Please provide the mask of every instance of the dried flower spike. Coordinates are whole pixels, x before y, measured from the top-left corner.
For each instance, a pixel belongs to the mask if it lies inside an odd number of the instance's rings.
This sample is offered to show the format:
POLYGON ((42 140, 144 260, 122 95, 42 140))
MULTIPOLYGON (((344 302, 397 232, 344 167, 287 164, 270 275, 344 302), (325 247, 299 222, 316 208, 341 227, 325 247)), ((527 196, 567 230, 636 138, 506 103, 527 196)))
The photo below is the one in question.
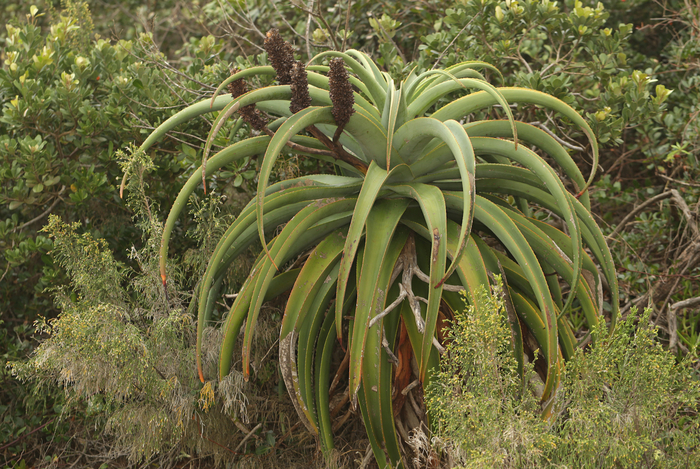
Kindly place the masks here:
POLYGON ((294 63, 293 48, 289 43, 283 40, 277 29, 271 29, 267 34, 264 43, 264 48, 268 54, 268 57, 272 66, 276 72, 278 82, 283 85, 291 83, 291 74, 294 63))
POLYGON ((354 111, 353 107, 354 103, 353 88, 349 81, 344 62, 341 58, 335 58, 330 61, 330 69, 328 74, 329 80, 330 97, 333 104, 332 113, 336 122, 339 127, 343 127, 349 120, 354 111))
POLYGON ((311 99, 309 93, 307 73, 304 65, 301 61, 296 61, 292 69, 291 76, 291 90, 292 94, 290 104, 290 112, 295 113, 311 105, 311 99))
MULTIPOLYGON (((248 87, 246 81, 243 79, 239 79, 232 82, 227 86, 228 90, 232 95, 234 99, 239 97, 248 92, 248 87)), ((232 74, 238 73, 239 69, 234 69, 232 74)))
MULTIPOLYGON (((253 103, 239 109, 239 113, 248 124, 255 130, 260 131, 267 125, 260 112, 253 103)), ((234 99, 239 97, 248 92, 248 87, 244 79, 240 79, 232 82, 228 85, 228 89, 234 99)))

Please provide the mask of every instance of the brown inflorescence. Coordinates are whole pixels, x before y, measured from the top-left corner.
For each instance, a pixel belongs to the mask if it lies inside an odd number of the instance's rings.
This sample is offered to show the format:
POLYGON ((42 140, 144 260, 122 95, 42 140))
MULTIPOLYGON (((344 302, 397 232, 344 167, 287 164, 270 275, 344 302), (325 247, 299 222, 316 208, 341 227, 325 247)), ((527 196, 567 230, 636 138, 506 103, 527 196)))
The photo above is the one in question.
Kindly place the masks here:
POLYGON ((309 93, 307 73, 304 65, 301 61, 296 61, 292 69, 291 76, 291 90, 292 94, 290 104, 290 112, 295 113, 311 105, 311 98, 309 93))
POLYGON ((264 42, 264 48, 268 55, 269 60, 277 75, 277 79, 279 83, 284 85, 292 83, 291 72, 295 61, 293 55, 294 51, 292 45, 283 40, 277 29, 272 29, 267 32, 264 42))
MULTIPOLYGON (((247 122, 254 130, 261 131, 267 124, 259 111, 254 104, 250 104, 239 109, 239 113, 246 123, 247 122)), ((239 97, 248 92, 248 87, 244 79, 240 79, 232 82, 228 85, 228 90, 234 99, 239 97)))
POLYGON ((354 103, 353 88, 349 81, 344 62, 341 58, 335 58, 330 61, 330 69, 328 74, 329 80, 330 97, 333 105, 332 109, 332 113, 338 126, 344 126, 349 120, 354 111, 353 107, 354 103))
MULTIPOLYGON (((232 82, 228 84, 228 90, 232 95, 234 99, 239 97, 248 92, 248 87, 246 81, 243 79, 239 79, 232 82)), ((232 71, 232 75, 239 72, 237 68, 232 71)))

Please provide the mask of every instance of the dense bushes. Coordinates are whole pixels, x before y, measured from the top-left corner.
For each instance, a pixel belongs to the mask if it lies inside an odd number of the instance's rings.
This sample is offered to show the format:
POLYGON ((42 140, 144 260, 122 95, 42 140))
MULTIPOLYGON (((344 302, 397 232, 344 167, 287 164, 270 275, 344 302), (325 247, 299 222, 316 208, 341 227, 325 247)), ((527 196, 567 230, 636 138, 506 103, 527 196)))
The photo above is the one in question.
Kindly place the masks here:
MULTIPOLYGON (((211 93, 214 86, 229 74, 229 62, 244 68, 267 59, 255 45, 270 26, 280 27, 285 37, 292 37, 301 56, 315 52, 342 45, 369 51, 389 73, 406 77, 414 60, 422 70, 468 59, 486 60, 505 72, 508 85, 533 87, 560 97, 586 116, 604 146, 601 156, 603 175, 594 187, 594 210, 613 227, 632 209, 656 194, 668 194, 643 210, 611 239, 625 308, 653 300, 652 320, 660 327, 658 341, 677 343, 683 355, 700 343, 700 318, 695 307, 671 309, 671 304, 700 295, 696 224, 698 207, 700 165, 697 52, 700 47, 697 6, 670 0, 662 10, 645 0, 610 3, 607 10, 594 3, 493 1, 350 2, 353 21, 346 32, 344 3, 315 1, 313 13, 302 11, 298 5, 249 0, 245 2, 202 1, 197 8, 174 1, 158 2, 155 20, 140 2, 123 2, 127 15, 95 6, 92 20, 83 5, 68 0, 62 13, 49 13, 52 2, 38 2, 39 11, 20 3, 7 5, 0 16, 11 23, 0 38, 3 48, 0 89, 3 110, 0 127, 0 305, 3 321, 0 339, 3 361, 24 359, 35 346, 31 324, 38 314, 54 317, 60 308, 67 319, 102 313, 69 286, 54 304, 55 289, 71 281, 50 255, 55 239, 41 229, 52 213, 68 224, 79 222, 75 232, 53 221, 74 239, 106 240, 100 252, 110 253, 121 274, 109 284, 143 321, 132 333, 152 352, 158 319, 140 311, 159 301, 157 293, 125 285, 150 276, 128 253, 150 248, 117 193, 122 171, 115 154, 126 143, 140 144, 151 129, 187 104, 211 93), (107 41, 112 25, 130 41, 107 41), (206 34, 208 30, 229 34, 224 42, 206 34), (154 45, 168 45, 166 58, 154 45), (650 18, 666 17, 656 28, 650 18), (152 35, 138 35, 152 27, 152 35), (128 5, 141 8, 135 15, 128 5)), ((41 430, 22 440, 23 436, 47 423, 42 432, 69 435, 62 393, 12 379, 3 366, 0 447, 20 439, 2 451, 9 457, 33 446, 41 430)), ((146 180, 154 219, 161 217, 158 207, 170 205, 181 185, 178 177, 201 160, 201 147, 210 123, 201 120, 158 143, 158 151, 176 158, 154 158, 155 167, 146 180)), ((230 197, 222 209, 225 217, 250 196, 249 184, 258 163, 253 159, 228 167, 216 177, 213 189, 230 197)), ((194 237, 179 236, 171 257, 190 260, 190 274, 200 267, 203 251, 193 248, 199 239, 216 238, 215 222, 195 223, 188 216, 175 228, 182 233, 190 231, 194 237)), ((513 109, 521 118, 561 135, 565 121, 554 121, 544 111, 513 109)), ((91 415, 114 415, 117 400, 100 395, 87 400, 91 415)), ((306 160, 290 159, 278 173, 281 178, 310 169, 306 160)), ((227 125, 215 145, 224 145, 249 133, 227 125)), ((190 445, 175 422, 162 442, 190 445)), ((187 411, 197 408, 200 396, 187 384, 187 411)), ((267 438, 253 438, 262 452, 276 444, 270 433, 267 438)), ((267 390, 277 382, 276 369, 267 369, 267 390)), ((563 143, 575 148, 586 144, 576 134, 563 143)), ((196 275, 183 274, 182 289, 188 292, 196 275)), ((188 337, 191 325, 182 322, 179 337, 188 337)), ((281 432, 284 425, 270 426, 269 432, 281 432)), ((103 324, 119 323, 118 313, 103 324)), ((136 363, 151 363, 131 354, 136 363)), ((187 437, 197 437, 188 426, 187 437)))
MULTIPOLYGON (((86 228, 107 239, 117 251, 124 252, 136 238, 133 229, 128 228, 129 215, 118 198, 117 186, 122 177, 114 152, 127 142, 140 143, 151 127, 173 114, 181 103, 189 103, 207 91, 196 82, 211 82, 227 74, 227 67, 213 60, 221 46, 209 41, 197 41, 186 52, 192 54, 190 65, 181 72, 146 65, 156 62, 165 67, 164 57, 151 49, 150 36, 144 36, 137 42, 121 41, 113 44, 103 39, 92 40, 89 13, 83 8, 72 6, 44 34, 34 23, 39 14, 35 9, 25 24, 9 26, 5 44, 5 66, 0 72, 0 92, 3 97, 3 130, 0 140, 1 171, 0 176, 0 236, 4 257, 5 280, 2 285, 2 308, 27 319, 51 307, 43 291, 55 282, 56 273, 49 257, 43 255, 51 248, 48 238, 35 234, 45 221, 48 213, 61 214, 67 221, 80 220, 86 228)), ((182 134, 161 144, 161 149, 179 156, 158 168, 162 183, 153 188, 167 201, 176 189, 168 186, 194 155, 187 142, 195 141, 203 127, 184 128, 182 134)))
MULTIPOLYGON (((32 8, 26 19, 7 26, 0 75, 0 93, 3 103, 0 132, 0 306, 3 320, 2 348, 4 361, 22 358, 32 350, 32 323, 39 315, 51 317, 56 313, 50 290, 64 283, 66 277, 47 253, 52 249, 52 240, 40 231, 50 213, 59 216, 66 222, 79 222, 83 230, 107 241, 120 260, 128 262, 126 255, 133 245, 140 245, 140 235, 131 223, 131 215, 119 198, 117 189, 123 173, 115 155, 123 143, 140 143, 149 129, 176 112, 179 105, 198 98, 205 92, 197 82, 215 82, 228 74, 227 67, 215 60, 222 46, 211 40, 193 41, 181 52, 190 60, 182 70, 168 69, 163 56, 153 50, 149 35, 143 36, 137 41, 110 41, 92 38, 90 16, 85 6, 68 2, 66 11, 55 17, 49 29, 38 28, 44 13, 32 8)), ((2 367, 3 418, 9 424, 2 429, 2 444, 9 443, 49 419, 53 405, 34 398, 23 399, 26 388, 10 377, 7 369, 2 367)), ((173 183, 181 171, 194 161, 197 138, 206 122, 182 129, 183 133, 160 143, 159 148, 177 157, 158 165, 159 182, 153 185, 155 203, 170 200, 175 194, 173 183)))
MULTIPOLYGON (((432 445, 447 451, 455 464, 465 468, 620 467, 696 467, 700 461, 700 421, 698 417, 700 389, 692 364, 694 356, 678 364, 672 355, 662 349, 657 340, 657 330, 649 324, 650 310, 640 315, 634 309, 611 336, 594 330, 595 340, 588 353, 579 352, 567 364, 559 412, 550 422, 542 421, 537 414, 538 406, 528 387, 542 386, 530 364, 526 370, 527 385, 524 389, 511 353, 510 329, 505 319, 502 291, 500 286, 487 296, 491 309, 480 311, 470 307, 456 315, 456 320, 449 333, 448 357, 428 393, 427 407, 437 415, 437 431, 432 445)), ((426 438, 415 437, 414 444, 425 448, 426 438)), ((423 457, 429 457, 430 452, 423 451, 423 457)))

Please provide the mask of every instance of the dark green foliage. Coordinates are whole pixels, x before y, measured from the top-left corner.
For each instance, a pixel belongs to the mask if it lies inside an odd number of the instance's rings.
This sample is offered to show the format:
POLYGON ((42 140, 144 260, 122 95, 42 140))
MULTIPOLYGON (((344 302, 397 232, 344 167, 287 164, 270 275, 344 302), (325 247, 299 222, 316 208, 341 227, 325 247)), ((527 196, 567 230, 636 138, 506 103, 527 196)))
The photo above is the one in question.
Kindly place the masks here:
MULTIPOLYGON (((153 177, 148 175, 151 215, 137 202, 144 238, 117 194, 122 172, 115 153, 126 141, 139 145, 151 129, 189 103, 206 96, 229 72, 225 59, 243 69, 266 62, 261 32, 275 26, 293 43, 298 59, 330 48, 363 49, 395 76, 407 76, 411 60, 420 63, 417 72, 471 58, 488 61, 504 72, 506 85, 529 86, 556 95, 584 114, 604 146, 601 156, 602 176, 593 189, 593 210, 613 227, 640 202, 676 187, 692 212, 697 213, 700 194, 699 40, 697 4, 672 0, 662 6, 650 0, 610 1, 602 8, 594 2, 519 2, 426 0, 406 2, 316 1, 311 21, 299 2, 202 0, 198 2, 125 0, 116 3, 89 1, 92 20, 84 4, 76 1, 36 0, 37 12, 21 1, 5 1, 0 7, 0 25, 11 23, 0 35, 1 60, 0 81, 0 298, 2 363, 26 359, 41 338, 31 325, 38 313, 52 318, 61 307, 68 318, 85 314, 153 341, 142 329, 156 320, 141 310, 131 326, 110 306, 164 312, 162 292, 148 275, 135 275, 140 261, 127 255, 156 240, 149 231, 175 197, 184 171, 199 164, 207 122, 184 126, 157 144, 160 154, 168 153, 175 158, 156 158, 153 177), (66 255, 59 266, 49 254, 56 240, 41 230, 51 212, 61 218, 68 243, 54 253, 66 255), (96 258, 114 267, 106 270, 79 264, 69 247, 83 246, 93 247, 96 258), (56 306, 48 289, 68 283, 65 267, 73 270, 67 274, 83 280, 64 292, 56 306), (86 306, 85 299, 93 290, 101 295, 101 309, 86 306), (214 39, 209 33, 228 36, 226 43, 214 39), (244 28, 227 30, 233 19, 244 28), (346 29, 346 5, 350 5, 350 24, 346 29), (74 232, 67 227, 76 222, 81 224, 74 232)), ((660 327, 658 340, 665 345, 672 337, 667 305, 700 295, 700 257, 692 254, 694 231, 671 197, 642 211, 611 241, 624 303, 650 292, 657 311, 651 316, 660 327)), ((194 201, 191 217, 182 217, 175 230, 181 243, 172 245, 171 254, 189 273, 180 275, 182 290, 190 290, 227 214, 247 201, 257 168, 256 158, 247 158, 220 171, 207 188, 228 196, 220 217, 208 217, 218 207, 216 198, 194 201), (191 249, 199 239, 205 247, 191 249)), ((69 406, 63 414, 64 394, 54 386, 36 387, 34 381, 17 381, 3 365, 0 386, 0 446, 26 436, 8 449, 12 455, 37 446, 42 438, 68 434, 69 406), (49 424, 29 437, 26 433, 49 424)), ((696 308, 677 311, 678 352, 684 356, 700 343, 700 317, 696 308)), ((288 178, 319 170, 311 159, 287 158, 273 178, 288 178)), ((560 122, 532 108, 513 110, 519 118, 544 125, 560 136, 560 122)), ((248 129, 227 124, 213 145, 221 147, 248 135, 248 129)), ((102 394, 87 398, 89 415, 116 415, 102 394)), ((250 266, 248 257, 237 265, 229 283, 239 285, 250 266)), ((661 438, 656 443, 663 455, 674 453, 663 448, 687 435, 673 427, 673 439, 661 438)), ((169 415, 172 428, 151 441, 155 448, 181 432, 169 415)), ((161 331, 186 336, 186 326, 163 323, 161 331)), ((130 364, 151 364, 144 356, 126 355, 130 364)), ((586 142, 573 133, 572 147, 586 142)), ((223 311, 215 308, 213 319, 220 319, 223 311)), ((590 434, 602 435, 596 423, 590 434)), ((635 455, 649 447, 639 443, 635 455)), ((608 416, 610 409, 592 409, 608 416)), ((113 426, 116 434, 128 428, 113 426)), ((254 89, 267 83, 249 83, 254 89)), ((573 320, 574 330, 584 322, 573 320)))
MULTIPOLYGON (((3 99, 2 130, 0 134, 0 245, 3 254, 0 266, 4 274, 0 295, 0 308, 31 320, 35 314, 51 307, 49 298, 41 292, 61 276, 46 253, 50 248, 50 240, 37 233, 49 212, 58 215, 69 221, 80 221, 95 235, 105 237, 121 258, 139 236, 127 222, 130 216, 119 200, 117 187, 122 174, 115 157, 115 149, 125 142, 141 143, 150 128, 176 112, 180 106, 200 97, 205 92, 198 83, 217 81, 228 74, 226 67, 214 63, 213 53, 221 50, 221 44, 194 45, 187 52, 194 57, 182 72, 168 68, 162 55, 154 50, 151 36, 143 35, 138 42, 120 41, 114 44, 102 39, 93 40, 90 35, 89 16, 84 8, 72 8, 58 18, 45 33, 35 24, 40 12, 16 26, 8 26, 4 53, 5 65, 0 72, 0 95, 3 99)), ((163 199, 169 201, 176 189, 171 185, 183 169, 196 159, 196 135, 206 123, 200 121, 160 144, 159 149, 175 154, 177 158, 158 164, 156 189, 163 199)))

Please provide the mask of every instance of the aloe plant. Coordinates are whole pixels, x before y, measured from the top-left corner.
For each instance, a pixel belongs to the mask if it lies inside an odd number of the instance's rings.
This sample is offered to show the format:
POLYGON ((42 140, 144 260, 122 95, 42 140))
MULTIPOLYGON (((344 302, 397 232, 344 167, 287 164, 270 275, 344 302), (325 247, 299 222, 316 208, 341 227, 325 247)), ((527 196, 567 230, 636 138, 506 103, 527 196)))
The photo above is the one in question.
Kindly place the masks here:
POLYGON ((397 83, 365 54, 356 50, 323 52, 305 64, 294 60, 291 47, 272 30, 264 42, 272 64, 235 72, 210 99, 188 107, 159 126, 141 146, 144 151, 179 124, 207 113, 218 113, 206 143, 202 165, 189 178, 172 207, 164 229, 161 251, 161 274, 167 294, 166 260, 171 232, 190 195, 216 170, 238 159, 262 154, 256 195, 227 230, 212 255, 198 288, 197 367, 201 381, 214 378, 201 364, 202 337, 229 265, 250 245, 260 240, 263 248, 226 318, 218 375, 221 380, 231 371, 234 347, 243 325, 242 372, 248 379, 253 335, 262 302, 291 289, 280 328, 279 349, 281 373, 302 421, 328 451, 334 446, 329 400, 335 347, 345 350, 345 358, 334 376, 332 387, 347 372, 347 397, 353 407, 359 405, 375 457, 380 467, 403 465, 400 443, 410 425, 395 417, 412 389, 428 380, 442 353, 438 319, 463 306, 462 297, 476 308, 482 307, 477 290, 490 284, 493 274, 503 274, 515 355, 522 369, 524 355, 538 347, 544 384, 541 398, 544 416, 551 412, 564 362, 578 345, 568 316, 574 308, 589 329, 603 322, 603 289, 608 288, 612 310, 607 320, 613 328, 618 311, 616 275, 610 252, 590 212, 588 190, 598 162, 598 147, 590 126, 571 107, 551 96, 529 89, 497 87, 487 82, 482 72, 499 73, 491 64, 473 61, 419 74, 413 72, 397 83), (514 103, 543 106, 571 122, 588 140, 594 168, 587 180, 559 140, 536 126, 514 120, 510 105, 514 103), (333 162, 337 173, 311 175, 269 184, 272 168, 282 152, 333 162), (213 139, 226 120, 235 115, 258 131, 259 135, 239 141, 208 157, 213 139), (279 84, 249 91, 245 79, 275 75, 279 84), (504 119, 465 122, 465 117, 496 107, 504 119), (566 233, 532 216, 543 208, 560 220, 566 233), (284 270, 284 266, 310 250, 301 268, 284 270), (568 184, 568 189, 550 162, 556 163, 568 184))

